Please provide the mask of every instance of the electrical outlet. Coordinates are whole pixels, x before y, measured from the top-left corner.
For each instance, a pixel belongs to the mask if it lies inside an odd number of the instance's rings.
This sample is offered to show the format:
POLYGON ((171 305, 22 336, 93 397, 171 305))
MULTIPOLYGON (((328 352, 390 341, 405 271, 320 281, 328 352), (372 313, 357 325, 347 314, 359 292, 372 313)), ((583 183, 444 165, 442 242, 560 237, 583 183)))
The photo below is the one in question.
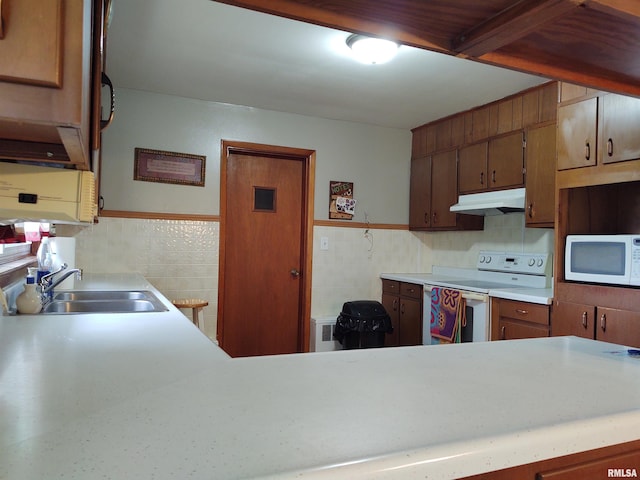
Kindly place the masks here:
POLYGON ((323 250, 329 250, 329 241, 328 237, 321 237, 320 240, 320 249, 323 250))

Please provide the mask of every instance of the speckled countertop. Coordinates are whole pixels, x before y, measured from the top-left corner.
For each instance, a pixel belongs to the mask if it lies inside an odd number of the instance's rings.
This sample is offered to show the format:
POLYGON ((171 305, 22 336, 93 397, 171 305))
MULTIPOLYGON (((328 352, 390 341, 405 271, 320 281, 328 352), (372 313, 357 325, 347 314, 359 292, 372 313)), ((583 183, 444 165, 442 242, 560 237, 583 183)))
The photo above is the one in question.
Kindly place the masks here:
MULTIPOLYGON (((168 479, 305 478, 384 479, 413 478, 447 479, 484 472, 640 438, 640 360, 629 357, 621 346, 569 337, 435 346, 408 347, 231 359, 166 301, 169 311, 160 313, 0 317, 0 478, 14 480, 51 479, 168 479)), ((114 288, 141 288, 145 283, 122 279, 111 284, 114 288)))

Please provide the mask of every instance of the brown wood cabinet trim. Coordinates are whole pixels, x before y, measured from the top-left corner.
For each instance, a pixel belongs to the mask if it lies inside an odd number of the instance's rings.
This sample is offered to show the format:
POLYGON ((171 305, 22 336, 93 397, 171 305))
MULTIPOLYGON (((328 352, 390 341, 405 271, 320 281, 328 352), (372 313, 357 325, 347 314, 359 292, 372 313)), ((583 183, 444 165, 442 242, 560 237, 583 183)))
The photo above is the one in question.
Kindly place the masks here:
POLYGON ((361 222, 348 222, 337 220, 314 220, 314 226, 340 227, 345 228, 361 228, 395 230, 409 230, 409 224, 377 224, 361 222))
POLYGON ((640 449, 640 440, 632 441, 558 457, 527 464, 466 477, 460 480, 491 480, 536 479, 538 474, 547 471, 564 467, 578 465, 596 460, 605 459, 610 456, 636 452, 640 449))
POLYGON ((101 210, 98 217, 115 218, 148 219, 167 220, 175 220, 215 222, 219 222, 220 219, 219 215, 182 214, 173 213, 155 212, 123 211, 119 210, 101 210))

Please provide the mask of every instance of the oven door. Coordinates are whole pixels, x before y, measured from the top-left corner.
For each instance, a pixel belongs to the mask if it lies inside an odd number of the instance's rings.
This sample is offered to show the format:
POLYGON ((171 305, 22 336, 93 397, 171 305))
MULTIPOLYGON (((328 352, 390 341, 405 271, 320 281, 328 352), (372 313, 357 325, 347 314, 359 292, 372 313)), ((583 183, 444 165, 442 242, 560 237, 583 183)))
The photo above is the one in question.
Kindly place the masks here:
MULTIPOLYGON (((489 341, 490 337, 490 306, 488 294, 485 294, 460 290, 465 301, 466 305, 465 315, 466 319, 465 323, 462 327, 461 336, 461 343, 470 342, 489 341)), ((424 285, 423 312, 423 345, 437 344, 439 342, 432 342, 430 327, 431 319, 431 291, 434 286, 428 285, 424 285)))

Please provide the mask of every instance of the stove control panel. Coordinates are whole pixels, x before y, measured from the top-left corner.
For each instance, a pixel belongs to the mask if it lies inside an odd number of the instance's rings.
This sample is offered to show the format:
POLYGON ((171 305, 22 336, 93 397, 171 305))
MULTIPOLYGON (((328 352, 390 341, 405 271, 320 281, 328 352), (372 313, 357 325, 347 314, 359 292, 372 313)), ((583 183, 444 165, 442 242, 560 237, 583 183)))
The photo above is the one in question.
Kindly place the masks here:
POLYGON ((533 275, 541 275, 550 276, 552 269, 552 261, 551 254, 547 253, 518 253, 485 251, 481 251, 478 256, 477 267, 478 270, 519 273, 533 275))

